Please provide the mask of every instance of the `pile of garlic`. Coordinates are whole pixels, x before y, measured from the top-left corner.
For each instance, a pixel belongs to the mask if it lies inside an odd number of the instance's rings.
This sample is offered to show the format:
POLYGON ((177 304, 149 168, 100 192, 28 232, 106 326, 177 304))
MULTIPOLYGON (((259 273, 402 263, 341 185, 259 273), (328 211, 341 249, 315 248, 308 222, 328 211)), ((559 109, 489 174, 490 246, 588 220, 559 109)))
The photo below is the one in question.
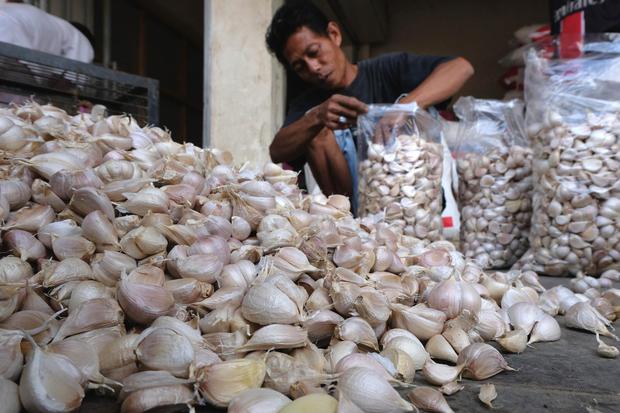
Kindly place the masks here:
POLYGON ((416 136, 401 135, 397 137, 393 148, 387 148, 379 144, 370 144, 367 154, 367 158, 360 163, 359 204, 359 213, 361 217, 381 214, 382 219, 396 227, 406 235, 432 242, 442 238, 442 223, 441 219, 442 203, 441 183, 443 159, 443 150, 441 145, 416 136))
POLYGON ((527 343, 559 339, 559 326, 552 316, 555 302, 574 315, 574 327, 587 328, 599 310, 618 316, 618 290, 601 291, 603 300, 584 307, 581 293, 569 299, 544 290, 533 272, 484 273, 475 262, 467 259, 449 242, 436 241, 424 246, 394 223, 354 220, 346 197, 304 196, 296 185, 296 175, 270 163, 259 169, 234 167, 229 153, 172 142, 168 132, 152 127, 141 128, 129 117, 70 116, 52 106, 27 105, 0 111, 0 123, 16 129, 6 137, 7 129, 0 135, 3 161, 0 167, 0 203, 3 217, 2 242, 10 254, 0 259, 0 391, 5 412, 53 412, 77 410, 89 389, 97 389, 116 397, 124 413, 208 403, 234 412, 361 411, 408 412, 415 408, 450 410, 444 396, 461 390, 460 375, 481 381, 510 368, 499 351, 484 342, 495 340, 511 351, 523 351, 527 343), (392 386, 409 387, 417 374, 433 387, 417 388, 404 400, 392 386), (12 134, 24 137, 18 146, 12 134))
POLYGON ((509 268, 527 251, 529 230, 532 212, 531 192, 532 188, 531 163, 532 154, 531 149, 516 145, 508 148, 494 149, 485 154, 468 153, 457 161, 457 168, 459 175, 459 206, 461 215, 460 248, 467 258, 476 259, 483 268, 509 268))

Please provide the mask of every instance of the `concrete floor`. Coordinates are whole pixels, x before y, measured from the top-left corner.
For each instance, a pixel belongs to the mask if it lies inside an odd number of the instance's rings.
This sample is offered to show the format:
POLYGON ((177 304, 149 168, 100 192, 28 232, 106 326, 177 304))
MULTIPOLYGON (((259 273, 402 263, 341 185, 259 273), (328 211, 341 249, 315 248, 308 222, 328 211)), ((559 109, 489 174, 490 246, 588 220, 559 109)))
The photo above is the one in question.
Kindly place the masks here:
MULTIPOLYGON (((505 354, 505 357, 511 367, 519 370, 515 372, 504 372, 484 381, 463 380, 466 389, 446 398, 455 412, 482 412, 490 410, 477 399, 480 384, 491 383, 495 385, 498 396, 493 403, 494 407, 493 411, 499 413, 543 413, 559 412, 566 413, 620 413, 620 359, 603 359, 596 354, 597 343, 593 334, 564 328, 562 316, 557 319, 562 327, 562 337, 558 342, 534 344, 523 353, 518 355, 505 354)), ((119 411, 119 406, 112 400, 89 395, 79 411, 85 413, 109 413, 119 411)), ((569 279, 561 278, 541 277, 543 285, 547 287, 559 284, 566 284, 569 279)), ((195 409, 199 413, 223 412, 224 410, 202 407, 195 409)), ((604 338, 605 342, 616 346, 620 345, 612 339, 604 338)), ((416 384, 425 385, 424 379, 417 377, 416 384)))

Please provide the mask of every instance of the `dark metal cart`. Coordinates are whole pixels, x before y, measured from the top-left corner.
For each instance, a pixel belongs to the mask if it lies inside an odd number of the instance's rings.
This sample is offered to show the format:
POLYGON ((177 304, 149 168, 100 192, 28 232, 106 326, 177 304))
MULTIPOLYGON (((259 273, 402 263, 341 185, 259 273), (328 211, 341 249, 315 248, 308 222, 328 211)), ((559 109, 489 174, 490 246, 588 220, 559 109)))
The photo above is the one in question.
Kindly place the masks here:
POLYGON ((11 103, 22 103, 27 100, 32 99, 42 104, 51 103, 73 115, 78 111, 83 101, 106 106, 109 114, 130 114, 141 124, 158 124, 159 84, 157 80, 108 69, 97 65, 85 63, 5 43, 0 41, 0 105, 7 105, 11 103))

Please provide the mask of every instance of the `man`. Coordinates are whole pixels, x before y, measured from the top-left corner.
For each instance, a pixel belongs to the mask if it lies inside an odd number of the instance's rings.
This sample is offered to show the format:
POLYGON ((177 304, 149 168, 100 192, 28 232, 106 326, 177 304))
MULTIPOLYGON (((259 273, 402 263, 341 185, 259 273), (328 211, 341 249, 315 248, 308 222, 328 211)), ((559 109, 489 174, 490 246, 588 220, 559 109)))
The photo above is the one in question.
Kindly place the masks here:
POLYGON ((17 1, 12 1, 5 4, 0 4, 0 41, 35 50, 89 63, 93 62, 94 50, 89 40, 80 30, 70 23, 29 4, 21 4, 17 1))
POLYGON ((473 68, 465 59, 416 55, 405 53, 387 55, 353 64, 346 57, 341 48, 342 36, 337 24, 327 19, 311 2, 304 0, 288 0, 275 14, 266 35, 267 46, 282 64, 290 68, 304 81, 313 86, 292 103, 283 126, 276 134, 270 148, 270 155, 274 162, 286 162, 298 169, 307 161, 322 191, 327 195, 335 193, 351 195, 355 184, 355 171, 342 153, 351 158, 352 137, 349 128, 356 124, 356 118, 367 111, 367 103, 393 103, 402 95, 400 103, 415 103, 424 108, 446 100, 458 91, 473 73, 473 68))

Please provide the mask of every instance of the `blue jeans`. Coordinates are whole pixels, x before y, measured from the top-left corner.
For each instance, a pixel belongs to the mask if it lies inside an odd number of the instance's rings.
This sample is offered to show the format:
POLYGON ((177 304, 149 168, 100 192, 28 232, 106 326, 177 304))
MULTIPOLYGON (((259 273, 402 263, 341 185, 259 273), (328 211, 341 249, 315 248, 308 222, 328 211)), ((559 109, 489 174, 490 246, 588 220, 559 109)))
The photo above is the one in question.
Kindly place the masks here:
POLYGON ((341 130, 334 130, 334 134, 337 142, 347 162, 349 170, 351 175, 353 188, 352 196, 350 200, 351 204, 351 208, 354 216, 357 216, 358 196, 358 164, 356 146, 350 129, 345 129, 341 130))

